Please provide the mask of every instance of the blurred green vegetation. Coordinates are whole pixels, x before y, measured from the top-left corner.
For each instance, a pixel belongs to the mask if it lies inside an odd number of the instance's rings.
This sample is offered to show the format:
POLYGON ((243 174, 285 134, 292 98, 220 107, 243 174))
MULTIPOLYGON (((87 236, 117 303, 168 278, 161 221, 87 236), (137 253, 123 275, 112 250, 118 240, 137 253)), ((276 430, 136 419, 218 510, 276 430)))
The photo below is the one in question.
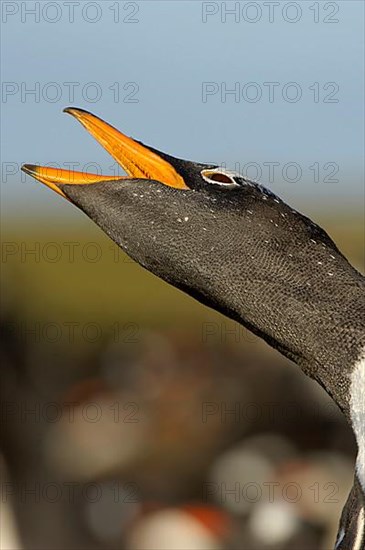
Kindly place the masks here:
MULTIPOLYGON (((85 218, 77 224, 60 226, 50 219, 48 223, 34 224, 17 223, 9 224, 2 234, 2 271, 3 299, 20 318, 44 321, 65 319, 82 322, 97 320, 102 324, 117 320, 121 322, 131 322, 152 326, 198 326, 203 321, 221 321, 222 317, 149 273, 127 257, 102 231, 85 218)), ((324 227, 353 265, 362 272, 364 265, 364 219, 360 216, 323 213, 317 221, 324 227)))

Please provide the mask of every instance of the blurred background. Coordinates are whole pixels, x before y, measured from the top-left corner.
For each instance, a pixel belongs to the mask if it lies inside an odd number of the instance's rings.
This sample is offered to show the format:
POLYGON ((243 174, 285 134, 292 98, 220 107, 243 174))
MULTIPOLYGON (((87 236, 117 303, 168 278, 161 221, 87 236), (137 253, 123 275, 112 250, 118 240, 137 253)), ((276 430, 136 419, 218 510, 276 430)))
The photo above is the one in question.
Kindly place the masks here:
POLYGON ((71 104, 91 111, 143 142, 182 158, 221 164, 262 182, 326 229, 356 268, 364 270, 363 79, 363 4, 359 2, 87 2, 2 2, 2 169, 1 452, 1 549, 157 549, 331 549, 341 509, 351 485, 356 448, 353 437, 340 412, 320 387, 252 334, 152 276, 130 260, 75 207, 19 171, 24 162, 109 174, 119 173, 114 162, 62 109, 71 104))

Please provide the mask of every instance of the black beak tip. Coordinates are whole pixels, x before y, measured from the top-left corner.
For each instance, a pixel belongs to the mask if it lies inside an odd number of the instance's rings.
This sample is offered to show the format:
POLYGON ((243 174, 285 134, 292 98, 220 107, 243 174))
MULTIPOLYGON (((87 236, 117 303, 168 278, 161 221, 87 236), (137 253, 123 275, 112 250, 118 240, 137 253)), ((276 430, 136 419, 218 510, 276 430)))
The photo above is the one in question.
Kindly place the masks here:
POLYGON ((63 110, 64 113, 72 115, 70 116, 75 116, 75 114, 80 113, 91 114, 90 112, 84 109, 76 107, 67 107, 63 109, 63 110))
POLYGON ((24 164, 21 166, 21 170, 27 174, 28 174, 32 176, 34 175, 37 169, 37 166, 32 164, 24 164))

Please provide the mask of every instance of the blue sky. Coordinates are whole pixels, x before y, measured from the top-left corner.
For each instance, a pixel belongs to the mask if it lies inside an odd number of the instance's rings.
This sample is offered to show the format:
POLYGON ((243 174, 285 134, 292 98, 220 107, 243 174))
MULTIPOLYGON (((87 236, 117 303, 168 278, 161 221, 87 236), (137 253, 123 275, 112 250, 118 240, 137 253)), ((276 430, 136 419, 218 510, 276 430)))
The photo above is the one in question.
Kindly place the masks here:
POLYGON ((113 162, 97 143, 62 109, 70 104, 92 111, 133 137, 182 158, 226 164, 259 179, 296 206, 313 201, 325 208, 346 198, 346 205, 364 205, 363 175, 364 122, 363 37, 363 2, 277 2, 107 2, 3 2, 2 6, 2 205, 8 215, 80 216, 76 209, 66 208, 61 198, 19 172, 20 163, 55 163, 63 167, 74 162, 79 170, 92 161, 106 173, 112 173, 113 162))

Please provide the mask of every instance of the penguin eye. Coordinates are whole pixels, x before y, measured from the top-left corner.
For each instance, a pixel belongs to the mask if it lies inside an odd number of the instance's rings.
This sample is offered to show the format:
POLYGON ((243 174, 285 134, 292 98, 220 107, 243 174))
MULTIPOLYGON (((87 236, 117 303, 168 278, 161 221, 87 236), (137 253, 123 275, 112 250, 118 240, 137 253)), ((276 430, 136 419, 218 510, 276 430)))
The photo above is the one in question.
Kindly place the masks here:
POLYGON ((203 179, 209 183, 217 185, 223 188, 230 189, 241 186, 234 178, 236 174, 224 171, 220 169, 206 169, 201 171, 201 176, 202 174, 203 179))

